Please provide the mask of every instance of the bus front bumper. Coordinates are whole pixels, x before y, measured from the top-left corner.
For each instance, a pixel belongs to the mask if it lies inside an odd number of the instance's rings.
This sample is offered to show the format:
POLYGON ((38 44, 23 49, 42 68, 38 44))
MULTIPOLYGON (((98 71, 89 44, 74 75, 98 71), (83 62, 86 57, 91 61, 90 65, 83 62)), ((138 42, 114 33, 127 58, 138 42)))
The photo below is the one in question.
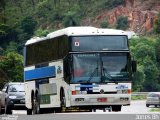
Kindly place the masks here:
POLYGON ((105 106, 112 105, 130 105, 131 97, 131 95, 129 94, 93 94, 89 95, 87 94, 85 95, 72 95, 71 102, 71 106, 86 106, 101 105, 107 105, 105 106))

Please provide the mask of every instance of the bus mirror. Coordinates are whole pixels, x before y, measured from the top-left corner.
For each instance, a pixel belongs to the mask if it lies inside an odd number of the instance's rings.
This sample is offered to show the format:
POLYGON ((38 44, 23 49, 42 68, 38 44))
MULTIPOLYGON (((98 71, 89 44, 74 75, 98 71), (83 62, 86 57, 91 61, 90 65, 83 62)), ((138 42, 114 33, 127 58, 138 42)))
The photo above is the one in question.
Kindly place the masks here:
POLYGON ((137 68, 137 62, 136 61, 132 61, 132 71, 135 72, 136 72, 137 68))

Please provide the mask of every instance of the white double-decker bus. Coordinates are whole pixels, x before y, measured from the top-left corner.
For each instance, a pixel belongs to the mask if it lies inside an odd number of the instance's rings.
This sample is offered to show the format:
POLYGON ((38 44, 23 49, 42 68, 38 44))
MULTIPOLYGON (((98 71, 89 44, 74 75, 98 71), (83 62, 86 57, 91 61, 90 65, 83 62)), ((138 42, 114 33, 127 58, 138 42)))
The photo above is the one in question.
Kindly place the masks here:
POLYGON ((86 109, 90 111, 94 109, 104 109, 108 107, 112 108, 112 111, 121 111, 121 107, 126 105, 130 105, 131 97, 131 86, 132 72, 136 72, 136 62, 131 60, 130 52, 128 45, 128 38, 127 33, 121 30, 107 29, 103 29, 92 27, 69 27, 51 33, 43 38, 33 38, 27 41, 25 45, 24 52, 24 61, 25 65, 24 72, 25 89, 26 93, 26 100, 27 114, 37 114, 47 110, 52 111, 59 112, 67 110, 74 110, 74 108, 78 110, 84 110, 86 109))

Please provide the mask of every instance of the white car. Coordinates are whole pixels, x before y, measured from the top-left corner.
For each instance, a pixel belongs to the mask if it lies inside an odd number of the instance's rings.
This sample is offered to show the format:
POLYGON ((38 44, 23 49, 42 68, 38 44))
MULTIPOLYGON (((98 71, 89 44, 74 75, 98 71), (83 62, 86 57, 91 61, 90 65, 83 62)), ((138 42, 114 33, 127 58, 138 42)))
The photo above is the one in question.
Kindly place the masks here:
POLYGON ((146 103, 146 107, 150 107, 148 106, 153 105, 156 107, 160 106, 160 92, 150 92, 149 94, 148 92, 146 103))

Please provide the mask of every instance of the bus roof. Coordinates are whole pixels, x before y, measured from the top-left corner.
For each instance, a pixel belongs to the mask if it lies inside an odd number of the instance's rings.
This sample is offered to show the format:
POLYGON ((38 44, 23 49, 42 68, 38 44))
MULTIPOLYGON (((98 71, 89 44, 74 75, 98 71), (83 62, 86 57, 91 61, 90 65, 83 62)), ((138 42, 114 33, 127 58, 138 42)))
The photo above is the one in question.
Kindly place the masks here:
POLYGON ((44 40, 53 38, 64 35, 71 36, 78 36, 93 35, 127 35, 129 37, 127 33, 126 32, 122 30, 110 29, 105 29, 93 27, 88 26, 84 26, 82 27, 70 27, 59 30, 56 31, 48 34, 47 37, 40 38, 38 37, 31 38, 31 39, 27 41, 25 45, 27 45, 38 42, 44 40))

